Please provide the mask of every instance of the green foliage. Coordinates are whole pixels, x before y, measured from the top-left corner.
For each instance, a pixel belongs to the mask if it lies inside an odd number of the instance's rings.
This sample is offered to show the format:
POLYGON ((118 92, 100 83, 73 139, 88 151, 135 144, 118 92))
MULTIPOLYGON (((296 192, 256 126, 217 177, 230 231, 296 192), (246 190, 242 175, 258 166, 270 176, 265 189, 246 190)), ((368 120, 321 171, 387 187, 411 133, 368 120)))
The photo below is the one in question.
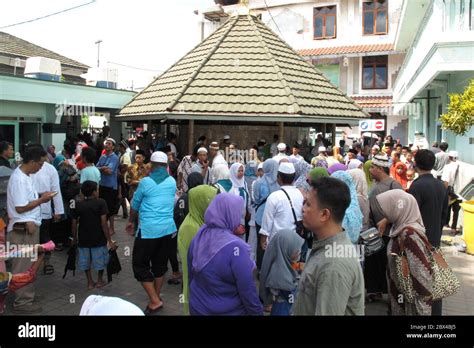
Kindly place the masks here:
POLYGON ((458 135, 465 135, 474 124, 474 80, 471 80, 469 85, 462 94, 449 94, 450 100, 448 107, 448 113, 441 115, 440 119, 443 129, 451 131, 458 135))

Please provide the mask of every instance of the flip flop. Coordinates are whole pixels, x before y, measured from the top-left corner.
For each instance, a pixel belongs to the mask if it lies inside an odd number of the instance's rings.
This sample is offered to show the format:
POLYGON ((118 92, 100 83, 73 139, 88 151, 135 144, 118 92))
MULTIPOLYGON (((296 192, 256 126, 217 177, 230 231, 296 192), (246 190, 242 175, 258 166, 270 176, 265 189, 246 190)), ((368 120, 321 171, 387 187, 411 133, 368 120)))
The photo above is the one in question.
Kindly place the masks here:
POLYGON ((163 310, 164 305, 162 303, 162 305, 154 309, 152 309, 147 306, 144 312, 145 316, 152 316, 159 312, 162 308, 163 310))
POLYGON ((50 275, 54 273, 54 267, 52 265, 48 264, 43 267, 43 273, 46 275, 50 275))

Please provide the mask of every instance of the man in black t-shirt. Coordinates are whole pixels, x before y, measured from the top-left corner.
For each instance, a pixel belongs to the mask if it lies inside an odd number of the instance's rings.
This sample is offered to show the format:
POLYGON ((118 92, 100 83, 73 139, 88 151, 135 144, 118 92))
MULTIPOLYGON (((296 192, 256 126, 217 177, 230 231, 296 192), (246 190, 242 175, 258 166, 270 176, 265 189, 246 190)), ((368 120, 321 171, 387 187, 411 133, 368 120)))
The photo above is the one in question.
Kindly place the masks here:
POLYGON ((83 201, 76 201, 75 208, 71 210, 73 218, 72 223, 73 245, 77 243, 79 254, 79 269, 86 272, 88 283, 88 289, 99 288, 104 287, 103 275, 108 263, 108 255, 107 243, 113 249, 117 248, 114 241, 111 240, 110 233, 107 222, 107 216, 108 212, 105 200, 98 198, 97 183, 90 181, 86 181, 82 184, 81 191, 85 198, 83 201), (98 279, 95 284, 92 278, 91 267, 98 271, 98 279), (79 230, 76 228, 79 223, 79 230))

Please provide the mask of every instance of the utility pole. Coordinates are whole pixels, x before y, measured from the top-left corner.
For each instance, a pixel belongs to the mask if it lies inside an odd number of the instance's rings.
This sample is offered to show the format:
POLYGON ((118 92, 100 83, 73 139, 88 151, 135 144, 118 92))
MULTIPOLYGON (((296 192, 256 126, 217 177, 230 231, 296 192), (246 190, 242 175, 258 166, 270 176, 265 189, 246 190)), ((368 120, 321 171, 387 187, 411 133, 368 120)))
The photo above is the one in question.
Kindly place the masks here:
POLYGON ((102 42, 102 40, 98 40, 94 43, 98 45, 97 63, 97 67, 99 67, 100 59, 100 45, 102 42))

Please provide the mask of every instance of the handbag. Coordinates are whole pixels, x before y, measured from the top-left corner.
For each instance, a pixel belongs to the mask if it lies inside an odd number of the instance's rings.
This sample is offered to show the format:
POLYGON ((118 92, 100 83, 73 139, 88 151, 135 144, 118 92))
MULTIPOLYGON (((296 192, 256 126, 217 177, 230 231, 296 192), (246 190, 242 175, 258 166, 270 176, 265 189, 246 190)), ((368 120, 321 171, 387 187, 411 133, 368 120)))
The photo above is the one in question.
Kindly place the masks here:
MULTIPOLYGON (((430 263, 432 274, 432 282, 433 280, 431 295, 429 300, 436 301, 455 294, 460 289, 460 281, 449 266, 441 250, 432 246, 426 236, 415 231, 425 245, 427 252, 427 258, 430 263)), ((403 243, 400 242, 400 237, 398 241, 401 251, 400 255, 395 255, 396 267, 396 273, 399 283, 400 289, 399 289, 409 303, 413 303, 415 299, 415 292, 413 286, 413 282, 411 278, 408 262, 403 243)))
POLYGON ((384 242, 378 231, 376 227, 373 227, 360 233, 359 244, 364 247, 364 253, 365 257, 372 255, 382 250, 384 246, 384 242))
POLYGON ((311 231, 307 230, 304 226, 302 220, 298 221, 293 207, 292 202, 287 192, 283 189, 281 189, 285 194, 287 197, 291 207, 295 225, 296 227, 296 233, 306 240, 310 238, 312 234, 311 231))

